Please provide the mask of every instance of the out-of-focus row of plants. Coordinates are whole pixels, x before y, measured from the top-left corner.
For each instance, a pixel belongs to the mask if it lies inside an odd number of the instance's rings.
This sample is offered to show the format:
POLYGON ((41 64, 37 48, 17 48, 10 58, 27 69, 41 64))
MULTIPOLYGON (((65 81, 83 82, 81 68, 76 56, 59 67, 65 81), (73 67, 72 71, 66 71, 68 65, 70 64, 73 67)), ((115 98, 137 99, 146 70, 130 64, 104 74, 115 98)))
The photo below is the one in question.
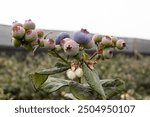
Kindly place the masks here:
MULTIPOLYGON (((22 54, 16 54, 12 56, 9 56, 4 53, 0 55, 0 99, 64 99, 62 95, 66 92, 62 92, 61 89, 58 91, 51 94, 45 93, 47 92, 42 92, 36 91, 31 83, 31 81, 28 76, 28 74, 32 71, 41 70, 39 69, 48 68, 52 68, 56 60, 52 58, 46 54, 34 55, 30 54, 26 56, 22 54)), ((101 79, 109 78, 108 79, 116 78, 124 80, 126 83, 126 90, 120 94, 114 97, 113 99, 150 99, 150 56, 144 56, 137 54, 139 55, 136 55, 131 57, 123 55, 118 55, 114 57, 114 58, 110 60, 100 61, 97 66, 96 65, 99 74, 103 74, 101 79)))

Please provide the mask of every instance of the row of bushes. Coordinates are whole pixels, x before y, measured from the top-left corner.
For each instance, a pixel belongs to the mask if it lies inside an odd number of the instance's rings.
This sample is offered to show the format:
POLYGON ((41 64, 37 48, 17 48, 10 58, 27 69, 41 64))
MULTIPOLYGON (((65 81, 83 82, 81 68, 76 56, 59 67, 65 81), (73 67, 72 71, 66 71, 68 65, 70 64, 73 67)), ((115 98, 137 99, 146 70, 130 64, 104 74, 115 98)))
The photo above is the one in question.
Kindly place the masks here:
MULTIPOLYGON (((45 54, 35 55, 30 54, 26 56, 22 54, 16 54, 12 56, 9 56, 4 53, 0 55, 0 99, 64 99, 61 95, 61 91, 55 92, 51 94, 49 94, 45 92, 40 91, 40 92, 35 91, 32 85, 31 81, 28 76, 28 74, 34 71, 45 68, 49 68, 53 67, 53 64, 56 60, 45 54)), ((119 78, 124 80, 126 84, 126 89, 122 94, 115 97, 112 99, 150 99, 150 56, 143 56, 139 54, 136 55, 131 57, 123 55, 118 55, 113 58, 114 59, 108 60, 107 60, 102 61, 101 59, 96 67, 98 68, 98 73, 102 75, 101 79, 112 78, 119 78)))

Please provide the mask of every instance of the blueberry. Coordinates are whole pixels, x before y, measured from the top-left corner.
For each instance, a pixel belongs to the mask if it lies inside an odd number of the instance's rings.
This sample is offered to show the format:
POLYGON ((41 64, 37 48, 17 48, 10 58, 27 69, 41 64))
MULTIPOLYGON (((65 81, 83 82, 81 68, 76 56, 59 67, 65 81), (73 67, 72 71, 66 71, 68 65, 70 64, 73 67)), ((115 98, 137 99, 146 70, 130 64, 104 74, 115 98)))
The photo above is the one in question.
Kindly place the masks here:
POLYGON ((35 23, 30 19, 28 20, 26 20, 23 26, 26 30, 35 29, 35 23))
POLYGON ((87 30, 85 29, 81 29, 81 31, 79 31, 75 32, 73 36, 73 40, 77 42, 77 43, 82 45, 87 44, 91 41, 91 36, 87 30))
POLYGON ((69 38, 70 38, 70 35, 66 32, 63 32, 59 33, 56 37, 56 45, 59 45, 62 39, 69 38))

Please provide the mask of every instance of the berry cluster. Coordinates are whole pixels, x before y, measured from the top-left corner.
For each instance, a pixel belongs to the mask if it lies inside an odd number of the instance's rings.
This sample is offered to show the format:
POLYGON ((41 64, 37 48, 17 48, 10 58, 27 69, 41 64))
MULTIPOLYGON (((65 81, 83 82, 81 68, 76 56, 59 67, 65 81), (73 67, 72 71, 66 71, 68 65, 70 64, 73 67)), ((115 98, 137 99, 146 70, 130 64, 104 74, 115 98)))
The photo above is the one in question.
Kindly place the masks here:
POLYGON ((31 50, 33 46, 34 46, 41 43, 40 39, 41 40, 43 38, 44 34, 43 30, 39 29, 35 29, 36 25, 35 24, 32 20, 28 19, 30 20, 26 20, 24 23, 24 24, 17 22, 18 21, 13 22, 12 26, 11 30, 12 28, 12 33, 11 31, 12 36, 12 40, 11 40, 14 47, 20 47, 21 45, 26 48, 26 49, 31 50))
POLYGON ((113 55, 113 49, 115 48, 122 49, 126 47, 126 43, 125 41, 121 39, 117 39, 117 37, 111 36, 102 36, 98 34, 93 34, 95 35, 90 34, 86 29, 82 29, 79 31, 74 32, 72 37, 66 32, 62 32, 57 35, 55 36, 57 37, 51 37, 48 33, 45 37, 43 30, 39 29, 35 29, 35 23, 31 20, 26 20, 24 24, 22 24, 16 21, 12 23, 12 43, 14 47, 18 47, 22 46, 30 50, 34 48, 35 46, 48 48, 49 52, 55 52, 55 55, 66 63, 70 65, 70 69, 68 69, 67 74, 68 78, 70 79, 74 79, 77 77, 82 77, 83 75, 82 67, 81 66, 84 61, 89 67, 89 68, 94 69, 94 63, 95 65, 98 58, 107 59, 111 58, 113 55), (92 55, 88 54, 85 50, 89 49, 97 47, 96 48, 96 52, 92 55), (65 56, 63 59, 63 57, 59 55, 58 51, 61 51, 59 50, 63 50, 63 51, 67 57, 67 61, 65 56))

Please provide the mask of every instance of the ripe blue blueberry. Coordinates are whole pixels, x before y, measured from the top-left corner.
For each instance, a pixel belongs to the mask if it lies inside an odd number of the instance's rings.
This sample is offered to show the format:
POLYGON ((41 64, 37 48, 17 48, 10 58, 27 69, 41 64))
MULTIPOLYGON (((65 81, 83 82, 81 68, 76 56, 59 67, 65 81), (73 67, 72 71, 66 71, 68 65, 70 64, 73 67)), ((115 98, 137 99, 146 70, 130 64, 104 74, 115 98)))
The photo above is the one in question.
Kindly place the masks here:
POLYGON ((75 32, 73 36, 73 40, 77 42, 77 43, 82 45, 87 44, 91 41, 91 35, 89 33, 86 29, 82 29, 79 31, 75 32))
POLYGON ((59 45, 62 39, 69 38, 70 38, 70 35, 66 32, 63 32, 59 33, 56 37, 56 45, 59 45))

